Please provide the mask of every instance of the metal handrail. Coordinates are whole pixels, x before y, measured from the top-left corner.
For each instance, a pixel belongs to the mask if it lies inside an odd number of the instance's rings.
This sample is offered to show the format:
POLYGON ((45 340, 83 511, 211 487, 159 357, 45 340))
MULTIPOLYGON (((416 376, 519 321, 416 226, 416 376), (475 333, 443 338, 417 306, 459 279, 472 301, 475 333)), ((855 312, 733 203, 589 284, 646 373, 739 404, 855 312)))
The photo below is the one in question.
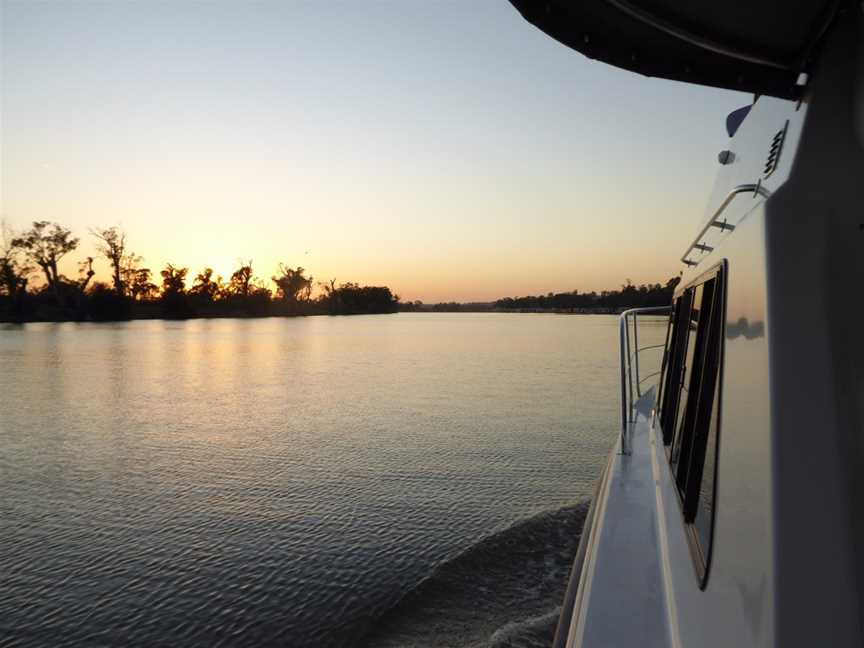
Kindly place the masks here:
POLYGON ((658 370, 641 378, 638 382, 637 384, 641 386, 642 383, 650 378, 654 377, 660 374, 662 370, 658 370))
POLYGON ((647 307, 630 309, 621 313, 619 317, 620 384, 621 392, 621 413, 622 417, 621 438, 621 454, 630 454, 630 447, 628 435, 628 424, 632 422, 633 401, 634 371, 637 398, 641 396, 641 385, 646 379, 661 373, 656 372, 640 379, 639 368, 639 354, 644 351, 661 347, 666 345, 650 345, 643 347, 638 346, 638 315, 643 314, 667 314, 671 312, 671 305, 660 307, 647 307), (633 320, 634 353, 630 348, 630 318, 633 320))
MULTIPOLYGON (((643 347, 640 348, 641 351, 649 350, 659 348, 665 348, 666 344, 658 344, 656 345, 651 345, 643 347)), ((662 307, 665 308, 667 307, 662 307)))
POLYGON ((769 197, 772 193, 763 187, 760 182, 755 184, 750 183, 739 185, 733 188, 722 202, 714 214, 703 227, 682 256, 680 261, 688 266, 695 266, 699 263, 688 258, 691 252, 695 249, 705 252, 709 252, 713 251, 713 247, 700 242, 702 238, 711 227, 717 227, 724 231, 733 231, 736 227, 727 223, 726 220, 720 221, 719 217, 737 195, 744 193, 752 193, 754 197, 758 196, 769 197))

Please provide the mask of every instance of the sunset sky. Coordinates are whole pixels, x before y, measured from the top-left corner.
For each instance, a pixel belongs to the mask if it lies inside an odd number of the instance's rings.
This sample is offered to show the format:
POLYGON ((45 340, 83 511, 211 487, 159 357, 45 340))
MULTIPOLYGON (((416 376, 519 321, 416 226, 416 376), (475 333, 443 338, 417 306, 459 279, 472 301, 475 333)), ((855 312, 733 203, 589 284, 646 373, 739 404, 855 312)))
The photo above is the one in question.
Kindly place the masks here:
MULTIPOLYGON (((676 261, 702 220, 720 151, 726 145, 725 115, 750 100, 749 96, 640 77, 588 60, 534 29, 505 0, 461 2, 12 2, 2 0, 2 116, 0 214, 17 230, 38 219, 60 221, 86 240, 72 262, 92 251, 87 228, 121 224, 133 249, 156 271, 167 261, 197 270, 208 264, 227 277, 240 259, 252 259, 258 276, 269 277, 279 261, 306 267, 315 278, 389 285, 405 299, 466 301, 556 291, 616 288, 629 277, 634 283, 664 281, 680 270, 676 261)), ((96 268, 107 279, 107 263, 101 259, 96 268)))

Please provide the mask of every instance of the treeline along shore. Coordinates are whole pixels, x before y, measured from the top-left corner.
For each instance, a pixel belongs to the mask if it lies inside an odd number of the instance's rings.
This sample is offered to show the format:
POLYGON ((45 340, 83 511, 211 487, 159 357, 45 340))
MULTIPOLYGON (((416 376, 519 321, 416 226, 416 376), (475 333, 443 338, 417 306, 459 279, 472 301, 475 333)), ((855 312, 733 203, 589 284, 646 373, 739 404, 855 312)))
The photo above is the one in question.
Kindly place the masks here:
POLYGON ((493 302, 474 302, 470 303, 444 302, 432 304, 425 304, 419 301, 399 304, 399 309, 404 311, 425 312, 543 312, 585 314, 616 314, 628 308, 662 306, 671 304, 673 293, 681 278, 675 276, 664 284, 643 284, 636 286, 629 281, 618 290, 581 293, 577 290, 561 293, 549 293, 545 295, 501 298, 493 302))
POLYGON ((4 224, 0 257, 0 321, 13 322, 40 321, 98 321, 158 318, 297 316, 323 314, 339 315, 391 313, 397 311, 399 299, 387 286, 362 286, 355 283, 318 282, 318 294, 313 296, 315 284, 304 268, 280 263, 271 279, 273 288, 255 274, 252 262, 240 262, 230 277, 224 279, 207 266, 193 275, 188 267, 170 264, 156 272, 145 266, 142 258, 128 249, 126 235, 119 227, 99 228, 90 231, 99 257, 86 256, 78 259, 78 277, 68 277, 59 272, 59 262, 77 252, 81 240, 70 230, 55 222, 37 221, 24 232, 12 232, 4 224), (94 262, 100 257, 107 261, 110 271, 110 283, 95 280, 94 262))
POLYGON ((305 269, 280 263, 268 283, 256 275, 251 261, 240 263, 228 279, 216 275, 208 266, 193 274, 188 267, 168 263, 158 273, 145 266, 143 258, 129 249, 125 232, 117 226, 90 230, 98 257, 84 256, 76 259, 79 275, 71 278, 59 272, 60 259, 74 257, 82 241, 57 222, 37 221, 27 231, 13 232, 3 224, 0 240, 0 322, 54 321, 105 321, 135 319, 184 319, 189 318, 375 314, 402 312, 512 312, 617 313, 626 308, 669 305, 678 277, 661 284, 634 285, 628 281, 620 290, 582 293, 576 291, 535 296, 501 298, 493 302, 423 304, 419 301, 403 303, 387 286, 361 286, 356 283, 314 282, 305 269), (95 280, 94 263, 100 259, 109 266, 109 282, 95 280))

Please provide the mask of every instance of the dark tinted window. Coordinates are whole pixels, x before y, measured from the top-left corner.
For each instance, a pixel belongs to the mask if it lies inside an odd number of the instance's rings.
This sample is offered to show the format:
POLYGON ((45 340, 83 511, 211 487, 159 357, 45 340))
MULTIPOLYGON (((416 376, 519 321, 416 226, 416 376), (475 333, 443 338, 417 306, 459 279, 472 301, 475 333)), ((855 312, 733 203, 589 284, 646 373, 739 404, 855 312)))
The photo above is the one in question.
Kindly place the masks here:
POLYGON ((660 404, 660 418, 664 444, 669 445, 672 439, 680 394, 681 378, 684 362, 684 353, 686 349, 687 333, 687 322, 689 318, 689 311, 692 298, 692 291, 687 291, 674 301, 673 313, 670 317, 669 332, 667 336, 667 346, 664 354, 663 375, 661 379, 660 404))
POLYGON ((715 388, 715 396, 713 400, 713 408, 708 435, 704 464, 697 505, 698 509, 695 516, 694 524, 700 546, 706 553, 711 541, 711 535, 713 519, 716 460, 717 440, 718 414, 719 403, 716 392, 720 389, 718 384, 715 388))
POLYGON ((685 290, 676 301, 668 334, 664 368, 662 400, 659 419, 665 443, 668 447, 670 465, 700 578, 704 579, 710 555, 713 523, 719 417, 720 372, 725 293, 723 271, 719 268, 685 290))
POLYGON ((699 367, 693 367, 699 356, 697 352, 700 312, 703 308, 702 301, 705 286, 700 285, 693 289, 692 298, 692 305, 689 312, 689 317, 686 321, 687 331, 685 341, 685 360, 681 371, 680 386, 680 393, 677 410, 673 445, 671 455, 672 466, 677 466, 682 448, 682 442, 686 442, 686 436, 683 432, 687 424, 686 411, 692 380, 693 371, 699 367))

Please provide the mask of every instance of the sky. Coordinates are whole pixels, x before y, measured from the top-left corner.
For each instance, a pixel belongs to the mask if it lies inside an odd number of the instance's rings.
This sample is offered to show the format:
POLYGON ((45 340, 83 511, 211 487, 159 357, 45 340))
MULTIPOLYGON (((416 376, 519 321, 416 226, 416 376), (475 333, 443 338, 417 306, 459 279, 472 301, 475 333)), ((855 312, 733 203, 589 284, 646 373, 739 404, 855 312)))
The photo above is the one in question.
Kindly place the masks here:
MULTIPOLYGON (((126 231, 130 247, 155 271, 168 262, 197 271, 208 265, 227 278, 240 260, 252 260, 256 275, 269 279, 279 262, 308 269, 315 279, 390 286, 406 301, 483 301, 505 296, 613 289, 626 282, 663 282, 680 272, 679 256, 702 221, 717 167, 717 153, 726 146, 725 115, 750 101, 747 95, 643 77, 586 59, 535 29, 505 0, 461 2, 230 2, 208 1, 25 2, 0 0, 0 217, 18 231, 34 220, 59 221, 83 240, 62 269, 74 276, 77 261, 94 251, 90 228, 119 225, 126 231)), ((108 280, 108 264, 103 258, 96 263, 97 277, 108 280)))

